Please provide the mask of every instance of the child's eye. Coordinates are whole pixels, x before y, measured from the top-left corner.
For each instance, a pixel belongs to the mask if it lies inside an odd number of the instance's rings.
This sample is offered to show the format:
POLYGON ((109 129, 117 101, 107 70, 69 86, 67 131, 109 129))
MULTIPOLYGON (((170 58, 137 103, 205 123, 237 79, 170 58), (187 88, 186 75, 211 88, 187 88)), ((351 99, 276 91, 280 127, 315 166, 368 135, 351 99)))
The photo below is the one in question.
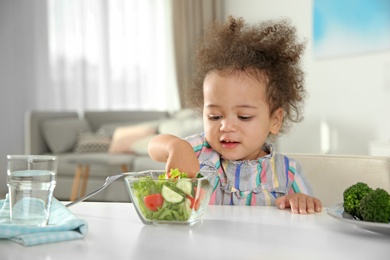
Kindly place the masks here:
POLYGON ((247 121, 251 119, 253 117, 251 116, 238 116, 239 119, 245 121, 247 121))
POLYGON ((222 116, 214 115, 209 115, 208 118, 209 120, 216 121, 222 118, 222 116))

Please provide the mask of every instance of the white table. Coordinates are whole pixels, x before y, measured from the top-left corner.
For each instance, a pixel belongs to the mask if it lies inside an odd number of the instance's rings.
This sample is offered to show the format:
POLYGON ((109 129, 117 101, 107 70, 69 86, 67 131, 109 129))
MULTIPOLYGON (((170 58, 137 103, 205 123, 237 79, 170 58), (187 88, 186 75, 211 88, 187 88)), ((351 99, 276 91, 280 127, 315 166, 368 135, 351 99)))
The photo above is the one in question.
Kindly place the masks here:
POLYGON ((209 206, 207 213, 203 221, 193 226, 145 226, 139 219, 131 203, 106 203, 84 202, 70 207, 71 211, 89 222, 89 231, 84 239, 29 247, 25 247, 16 243, 5 240, 0 240, 0 260, 17 259, 41 259, 48 260, 105 259, 114 260, 127 259, 147 260, 158 259, 189 259, 305 259, 390 259, 390 236, 370 232, 340 221, 328 215, 325 211, 312 215, 293 215, 287 210, 280 210, 274 207, 209 206))

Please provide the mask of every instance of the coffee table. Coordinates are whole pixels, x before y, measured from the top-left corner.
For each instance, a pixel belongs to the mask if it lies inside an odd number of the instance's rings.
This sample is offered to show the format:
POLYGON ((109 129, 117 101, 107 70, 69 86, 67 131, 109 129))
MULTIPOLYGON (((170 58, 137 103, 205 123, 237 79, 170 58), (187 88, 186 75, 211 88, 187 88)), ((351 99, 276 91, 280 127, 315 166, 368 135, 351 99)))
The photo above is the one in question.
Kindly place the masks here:
POLYGON ((72 202, 76 199, 85 195, 88 183, 91 165, 119 166, 121 167, 122 172, 127 172, 133 161, 133 156, 125 154, 114 154, 107 156, 107 154, 92 154, 87 156, 83 155, 78 158, 69 159, 69 162, 76 164, 76 167, 73 181, 71 194, 70 199, 72 202))

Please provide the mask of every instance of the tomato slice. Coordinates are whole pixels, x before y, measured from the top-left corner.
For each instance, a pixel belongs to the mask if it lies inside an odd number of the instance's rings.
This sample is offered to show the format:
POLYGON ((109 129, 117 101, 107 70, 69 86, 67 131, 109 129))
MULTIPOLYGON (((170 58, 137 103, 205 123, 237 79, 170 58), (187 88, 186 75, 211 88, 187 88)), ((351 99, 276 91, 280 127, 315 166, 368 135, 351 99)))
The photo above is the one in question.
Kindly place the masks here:
POLYGON ((195 202, 194 208, 196 212, 198 209, 199 209, 201 201, 200 199, 197 199, 195 202))
POLYGON ((163 205, 164 201, 164 199, 161 194, 150 194, 152 195, 145 196, 144 199, 144 203, 145 205, 149 210, 156 211, 163 205))
POLYGON ((195 198, 188 195, 186 195, 186 198, 190 200, 190 208, 193 209, 195 202, 195 198))

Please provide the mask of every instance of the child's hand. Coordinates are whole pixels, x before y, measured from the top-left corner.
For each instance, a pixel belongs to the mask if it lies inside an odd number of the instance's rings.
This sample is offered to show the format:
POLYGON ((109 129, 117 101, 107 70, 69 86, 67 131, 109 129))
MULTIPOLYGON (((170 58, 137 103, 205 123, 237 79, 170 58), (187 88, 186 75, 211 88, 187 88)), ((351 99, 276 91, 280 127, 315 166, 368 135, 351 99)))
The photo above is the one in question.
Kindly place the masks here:
POLYGON ((188 177, 193 178, 200 169, 200 165, 198 159, 195 154, 191 145, 186 141, 176 136, 167 134, 160 134, 152 139, 149 143, 148 148, 148 152, 151 158, 157 161, 166 163, 166 170, 167 174, 171 169, 177 169, 181 172, 184 172, 188 174, 188 177))
POLYGON ((182 172, 183 172, 187 173, 189 178, 195 178, 200 169, 200 165, 198 160, 193 151, 191 149, 189 152, 185 152, 185 150, 179 150, 181 151, 171 153, 169 157, 167 158, 166 167, 166 171, 168 172, 172 169, 178 169, 182 172))
POLYGON ((311 214, 317 212, 321 212, 322 210, 322 204, 320 200, 318 199, 302 193, 293 193, 295 194, 290 194, 283 196, 280 197, 275 200, 275 205, 280 209, 291 208, 292 213, 297 214, 311 214))

